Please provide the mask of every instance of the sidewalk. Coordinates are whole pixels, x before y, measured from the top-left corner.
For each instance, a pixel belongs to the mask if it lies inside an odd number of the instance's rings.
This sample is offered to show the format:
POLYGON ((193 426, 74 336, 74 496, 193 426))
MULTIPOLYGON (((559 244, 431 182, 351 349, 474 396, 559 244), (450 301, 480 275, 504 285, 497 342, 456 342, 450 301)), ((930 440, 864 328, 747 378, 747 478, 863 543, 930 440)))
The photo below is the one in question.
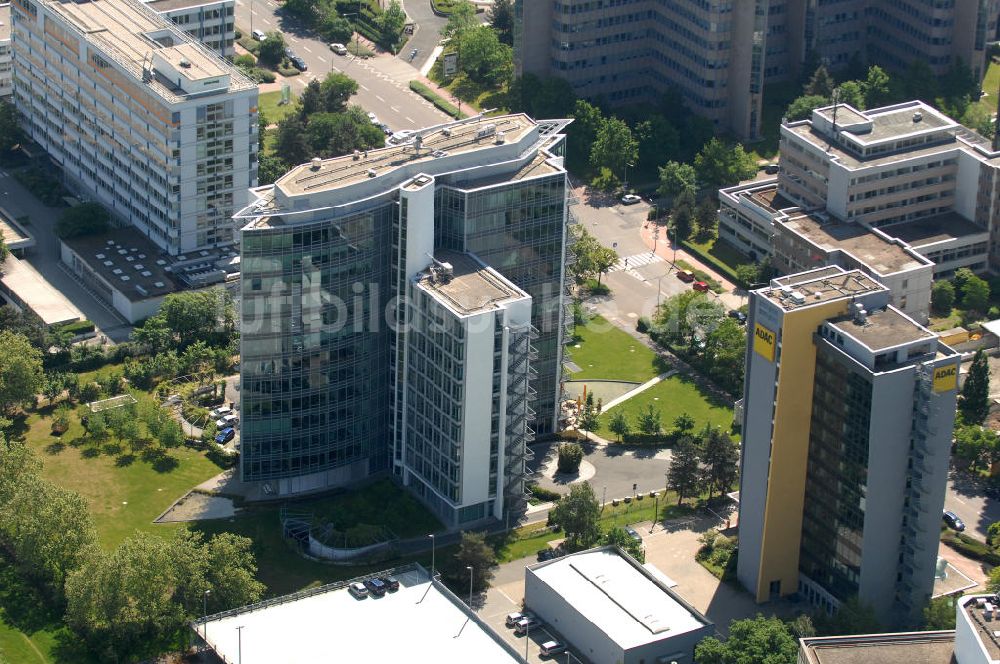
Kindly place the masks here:
MULTIPOLYGON (((656 254, 663 258, 669 263, 673 263, 675 251, 666 225, 658 225, 653 222, 648 221, 643 224, 641 231, 641 237, 646 246, 652 249, 654 245, 654 235, 659 234, 655 241, 656 249, 656 254)), ((678 245, 676 249, 676 258, 684 261, 710 274, 722 284, 723 288, 730 292, 734 292, 738 288, 735 284, 719 273, 711 266, 707 265, 678 245)))

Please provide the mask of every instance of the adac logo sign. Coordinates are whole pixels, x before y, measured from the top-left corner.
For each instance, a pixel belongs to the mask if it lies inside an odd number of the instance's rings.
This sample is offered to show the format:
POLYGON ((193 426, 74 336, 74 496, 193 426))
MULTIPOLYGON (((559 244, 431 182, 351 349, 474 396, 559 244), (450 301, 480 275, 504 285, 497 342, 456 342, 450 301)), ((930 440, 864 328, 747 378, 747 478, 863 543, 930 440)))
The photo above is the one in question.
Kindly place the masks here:
POLYGON ((754 351, 768 360, 773 362, 775 357, 776 333, 758 323, 755 324, 754 339, 754 351))
POLYGON ((945 392, 957 389, 957 367, 954 365, 950 365, 936 368, 933 375, 933 390, 936 392, 945 392))

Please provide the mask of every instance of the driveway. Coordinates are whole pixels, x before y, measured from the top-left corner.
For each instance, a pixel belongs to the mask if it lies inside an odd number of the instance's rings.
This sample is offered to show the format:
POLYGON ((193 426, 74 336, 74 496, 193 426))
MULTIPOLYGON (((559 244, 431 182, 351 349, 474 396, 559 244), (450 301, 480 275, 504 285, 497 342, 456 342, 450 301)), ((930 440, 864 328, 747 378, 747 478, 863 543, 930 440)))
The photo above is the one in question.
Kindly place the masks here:
POLYGON ((430 58, 434 49, 441 39, 441 31, 448 22, 447 18, 438 16, 432 11, 430 0, 405 0, 403 5, 409 19, 416 24, 414 34, 396 57, 419 71, 430 58), (410 53, 416 47, 418 54, 411 62, 410 53))
POLYGON ((981 479, 957 470, 953 467, 950 472, 945 499, 945 508, 956 513, 966 524, 966 534, 985 541, 988 527, 995 522, 1000 521, 1000 500, 985 495, 985 482, 981 479))

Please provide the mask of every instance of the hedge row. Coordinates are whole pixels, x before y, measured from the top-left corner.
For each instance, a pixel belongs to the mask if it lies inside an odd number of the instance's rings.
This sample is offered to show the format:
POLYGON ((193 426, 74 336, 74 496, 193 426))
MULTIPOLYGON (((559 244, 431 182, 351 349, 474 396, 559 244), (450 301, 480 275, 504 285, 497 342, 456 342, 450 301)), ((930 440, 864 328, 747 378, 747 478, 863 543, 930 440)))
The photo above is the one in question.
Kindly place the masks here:
POLYGON ((466 114, 462 113, 451 103, 436 93, 429 87, 415 80, 411 80, 409 84, 411 90, 415 92, 425 99, 429 101, 437 108, 448 115, 457 119, 462 119, 468 117, 466 114))
POLYGON ((58 330, 68 332, 75 336, 78 335, 90 333, 95 331, 95 324, 89 320, 82 320, 58 326, 58 330))
MULTIPOLYGON (((713 256, 687 240, 680 242, 685 249, 697 257, 728 278, 734 283, 738 283, 738 278, 734 270, 730 266, 726 265, 713 256)), ((751 262, 748 258, 747 263, 751 262)))
POLYGON ((942 532, 941 540, 948 545, 960 553, 970 558, 984 562, 995 566, 1000 564, 1000 554, 986 544, 975 539, 967 535, 949 530, 942 532))

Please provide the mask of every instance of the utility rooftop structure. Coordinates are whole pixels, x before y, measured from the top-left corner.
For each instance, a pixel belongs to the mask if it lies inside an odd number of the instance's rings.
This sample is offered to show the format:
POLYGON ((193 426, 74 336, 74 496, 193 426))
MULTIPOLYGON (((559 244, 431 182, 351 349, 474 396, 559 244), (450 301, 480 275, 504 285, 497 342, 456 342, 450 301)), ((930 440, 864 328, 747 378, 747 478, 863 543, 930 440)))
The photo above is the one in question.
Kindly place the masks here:
POLYGON ((913 632, 825 637, 801 638, 798 664, 988 664, 984 662, 966 663, 954 659, 955 643, 955 631, 913 632))
POLYGON ((385 148, 298 165, 271 185, 252 190, 254 201, 236 216, 242 223, 242 479, 259 483, 262 498, 350 484, 377 472, 392 470, 449 526, 459 527, 488 518, 505 518, 525 505, 524 462, 531 455, 526 446, 536 431, 547 433, 557 428, 565 312, 567 226, 570 222, 563 157, 565 120, 536 121, 521 113, 494 117, 479 116, 392 137, 385 148))
POLYGON ((736 576, 761 602, 795 593, 830 613, 851 596, 871 605, 884 623, 906 623, 916 618, 931 595, 955 409, 959 355, 938 340, 937 336, 891 305, 889 289, 865 273, 833 265, 776 279, 750 294, 744 407, 740 497, 740 554, 736 576))
POLYGON ((615 546, 605 546, 530 566, 526 569, 525 590, 525 606, 558 630, 575 648, 592 661, 636 664, 641 661, 651 662, 690 661, 697 641, 715 632, 713 624, 646 569, 615 546))
POLYGON ((18 0, 13 6, 16 102, 26 120, 26 131, 61 169, 67 184, 84 198, 103 203, 119 221, 132 225, 171 255, 234 243, 232 213, 247 202, 247 187, 256 184, 257 116, 257 85, 240 71, 139 0, 18 0))
POLYGON ((202 618, 191 625, 192 629, 223 661, 247 664, 310 664, 314 662, 414 661, 423 657, 442 662, 472 661, 483 664, 515 664, 520 661, 515 650, 437 580, 432 581, 424 568, 415 567, 393 573, 400 584, 399 590, 380 597, 355 598, 348 590, 348 582, 337 583, 202 618))
POLYGON ((174 23, 192 37, 223 57, 231 57, 234 52, 235 26, 234 24, 235 0, 149 0, 145 3, 155 11, 174 23))

